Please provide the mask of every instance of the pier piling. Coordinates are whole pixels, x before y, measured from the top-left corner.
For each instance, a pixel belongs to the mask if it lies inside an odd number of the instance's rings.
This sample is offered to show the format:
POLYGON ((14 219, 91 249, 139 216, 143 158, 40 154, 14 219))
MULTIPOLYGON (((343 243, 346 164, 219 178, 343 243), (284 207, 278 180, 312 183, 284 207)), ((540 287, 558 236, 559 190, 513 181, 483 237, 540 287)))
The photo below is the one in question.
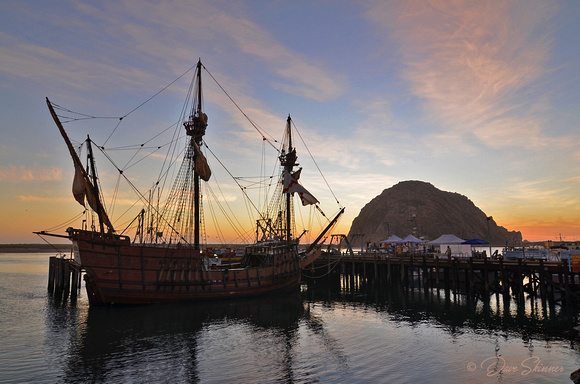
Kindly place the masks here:
POLYGON ((80 266, 70 259, 53 256, 49 258, 48 288, 48 292, 60 298, 67 299, 70 294, 71 301, 77 300, 76 299, 81 286, 81 278, 82 272, 80 266))

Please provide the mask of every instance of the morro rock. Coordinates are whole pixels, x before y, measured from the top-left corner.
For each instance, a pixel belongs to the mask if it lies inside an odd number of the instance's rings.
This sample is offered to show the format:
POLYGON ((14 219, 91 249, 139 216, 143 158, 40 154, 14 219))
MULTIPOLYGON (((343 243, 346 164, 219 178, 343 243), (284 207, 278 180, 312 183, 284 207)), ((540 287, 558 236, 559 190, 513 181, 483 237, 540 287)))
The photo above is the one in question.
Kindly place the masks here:
POLYGON ((522 236, 520 232, 510 231, 503 227, 499 226, 471 201, 461 194, 439 190, 430 183, 418 181, 403 181, 385 190, 362 208, 358 216, 353 220, 348 236, 355 234, 364 235, 364 242, 379 242, 394 234, 403 238, 410 234, 426 240, 433 240, 444 234, 453 234, 466 240, 476 238, 490 241, 494 246, 520 245, 522 241, 522 236))

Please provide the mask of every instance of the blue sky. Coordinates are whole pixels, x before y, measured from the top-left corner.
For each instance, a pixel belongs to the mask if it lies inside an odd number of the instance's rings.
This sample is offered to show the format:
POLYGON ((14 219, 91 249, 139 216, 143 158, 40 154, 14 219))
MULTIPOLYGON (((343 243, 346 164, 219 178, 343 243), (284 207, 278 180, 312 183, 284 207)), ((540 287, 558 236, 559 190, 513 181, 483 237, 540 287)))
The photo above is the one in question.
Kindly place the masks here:
MULTIPOLYGON (((193 66, 199 58, 257 125, 274 135, 281 131, 289 112, 346 212, 336 232, 346 232, 362 207, 385 189, 403 180, 423 180, 441 189, 465 195, 508 230, 519 230, 530 240, 580 237, 579 117, 580 113, 580 3, 573 1, 359 1, 246 1, 101 1, 4 1, 0 5, 0 243, 38 242, 31 232, 63 223, 80 211, 70 194, 72 163, 44 103, 45 97, 72 110, 99 116, 123 116, 193 66)), ((256 133, 216 88, 207 87, 204 94, 211 121, 207 140, 232 154, 245 148, 247 157, 260 156, 258 147, 242 147, 238 143, 256 133)), ((120 141, 129 141, 172 123, 170 112, 179 113, 187 82, 163 93, 158 111, 155 106, 120 127, 120 141)), ((73 129, 70 136, 80 142, 89 130, 94 141, 103 143, 117 122, 112 120, 101 126, 92 121, 73 129)), ((313 181, 309 188, 315 195, 322 186, 313 181)))

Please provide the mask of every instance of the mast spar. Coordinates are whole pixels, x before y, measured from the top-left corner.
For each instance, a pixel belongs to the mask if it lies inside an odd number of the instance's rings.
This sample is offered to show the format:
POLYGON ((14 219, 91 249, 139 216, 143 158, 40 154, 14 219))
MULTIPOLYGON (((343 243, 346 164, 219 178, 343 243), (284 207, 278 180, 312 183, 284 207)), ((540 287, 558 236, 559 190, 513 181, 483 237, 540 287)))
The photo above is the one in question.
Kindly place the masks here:
MULTIPOLYGON (((100 193, 97 187, 97 177, 96 168, 94 160, 91 142, 89 135, 87 135, 87 145, 88 159, 90 167, 91 172, 92 182, 94 189, 95 200, 100 202, 100 193)), ((104 223, 99 212, 99 221, 100 229, 101 233, 104 233, 104 223)))
MULTIPOLYGON (((114 228, 104 208, 99 196, 98 186, 96 183, 96 174, 93 173, 93 182, 84 167, 69 138, 49 99, 47 96, 46 102, 50 112, 68 148, 74 164, 75 170, 75 176, 73 184, 73 194, 79 203, 84 206, 84 200, 86 199, 92 209, 97 213, 102 233, 104 233, 104 226, 107 226, 110 233, 115 232, 114 228)), ((90 158, 92 158, 92 150, 89 139, 89 144, 90 158)))
MULTIPOLYGON (((292 174, 293 169, 295 164, 296 156, 295 151, 292 146, 291 123, 291 118, 288 114, 286 130, 288 135, 288 152, 285 159, 285 169, 288 174, 292 174)), ((290 244, 292 233, 291 235, 292 211, 292 195, 289 191, 286 195, 286 241, 290 244)))
POLYGON ((200 150, 200 148, 207 125, 207 115, 202 112, 202 88, 201 69, 202 65, 199 59, 197 66, 196 89, 195 95, 197 102, 192 105, 192 111, 188 121, 184 122, 184 126, 186 130, 187 135, 191 137, 189 145, 193 147, 194 179, 194 249, 199 250, 200 246, 200 178, 207 181, 210 175, 203 174, 203 167, 208 173, 207 163, 200 150))

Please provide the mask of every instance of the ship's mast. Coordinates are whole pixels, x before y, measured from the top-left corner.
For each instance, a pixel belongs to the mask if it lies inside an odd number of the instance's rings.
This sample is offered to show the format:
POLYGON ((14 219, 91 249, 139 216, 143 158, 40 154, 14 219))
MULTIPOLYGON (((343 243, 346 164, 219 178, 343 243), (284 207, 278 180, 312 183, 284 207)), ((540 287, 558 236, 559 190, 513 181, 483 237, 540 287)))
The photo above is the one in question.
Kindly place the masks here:
MULTIPOLYGON (((199 213, 200 205, 200 180, 198 172, 194 170, 194 230, 194 249, 199 250, 200 248, 200 211, 199 213)), ((197 79, 198 83, 197 94, 197 111, 198 120, 201 113, 201 102, 202 104, 201 95, 202 86, 201 81, 201 61, 198 61, 197 72, 197 79)), ((199 134, 191 138, 196 141, 196 144, 200 145, 203 136, 199 134)))
MULTIPOLYGON (((90 175, 92 179, 92 183, 94 190, 95 199, 100 202, 100 195, 98 186, 97 181, 97 176, 90 137, 87 134, 87 154, 90 167, 90 175)), ((100 208, 98 213, 100 228, 101 233, 105 233, 102 213, 100 208)))
MULTIPOLYGON (((202 111, 202 98, 201 61, 198 61, 197 67, 197 71, 195 99, 197 99, 197 103, 194 102, 189 120, 184 123, 186 129, 187 135, 191 136, 191 141, 190 145, 197 148, 201 145, 207 124, 207 117, 202 111)), ((195 166, 194 168, 194 249, 199 250, 200 246, 200 176, 195 166)), ((196 161, 195 157, 199 156, 198 152, 192 151, 194 155, 193 163, 196 161)))
MULTIPOLYGON (((291 124, 291 119, 290 114, 287 119, 287 126, 286 126, 288 137, 288 152, 286 156, 285 163, 285 171, 291 176, 295 164, 296 156, 295 152, 292 145, 291 124)), ((292 235, 291 231, 292 217, 292 195, 289 191, 286 195, 286 239, 287 243, 291 242, 292 235)))

